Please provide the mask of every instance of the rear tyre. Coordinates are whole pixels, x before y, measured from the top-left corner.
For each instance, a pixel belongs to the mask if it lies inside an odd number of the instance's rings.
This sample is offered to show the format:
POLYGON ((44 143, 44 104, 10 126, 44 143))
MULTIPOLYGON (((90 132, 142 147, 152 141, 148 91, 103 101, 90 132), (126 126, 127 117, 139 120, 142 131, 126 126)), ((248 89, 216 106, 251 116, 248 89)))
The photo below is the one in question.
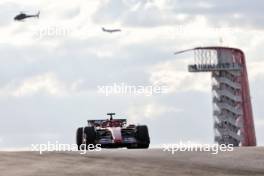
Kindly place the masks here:
POLYGON ((95 145, 96 134, 95 129, 94 127, 86 127, 85 126, 84 131, 86 141, 86 145, 87 149, 88 147, 90 148, 89 144, 91 144, 95 145))
POLYGON ((150 140, 148 129, 146 125, 141 125, 143 126, 137 126, 136 129, 136 138, 138 141, 137 148, 149 148, 150 140))
POLYGON ((81 127, 77 129, 76 136, 76 143, 78 147, 78 150, 81 150, 81 146, 83 141, 83 127, 82 129, 81 127))

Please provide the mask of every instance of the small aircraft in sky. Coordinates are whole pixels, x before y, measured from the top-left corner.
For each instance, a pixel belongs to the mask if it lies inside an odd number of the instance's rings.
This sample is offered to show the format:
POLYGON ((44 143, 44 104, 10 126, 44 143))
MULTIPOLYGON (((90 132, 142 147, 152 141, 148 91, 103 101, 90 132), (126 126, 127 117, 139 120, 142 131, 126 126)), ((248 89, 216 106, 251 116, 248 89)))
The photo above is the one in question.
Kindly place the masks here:
POLYGON ((40 10, 37 14, 33 15, 28 15, 22 12, 16 16, 14 18, 15 21, 23 21, 24 19, 34 17, 39 18, 40 12, 40 10))
POLYGON ((103 27, 102 26, 102 31, 105 32, 112 33, 117 32, 121 32, 121 29, 107 29, 103 27))

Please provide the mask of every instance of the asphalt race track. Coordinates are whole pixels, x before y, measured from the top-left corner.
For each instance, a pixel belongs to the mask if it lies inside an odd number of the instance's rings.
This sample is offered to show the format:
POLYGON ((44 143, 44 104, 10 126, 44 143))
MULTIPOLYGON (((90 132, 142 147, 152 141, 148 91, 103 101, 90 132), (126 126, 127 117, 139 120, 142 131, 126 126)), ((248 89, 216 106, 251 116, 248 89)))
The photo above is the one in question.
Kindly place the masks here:
POLYGON ((167 176, 165 175, 174 176, 174 175, 185 176, 196 175, 203 176, 207 175, 222 176, 226 175, 231 176, 239 176, 243 175, 248 176, 264 176, 264 147, 259 147, 257 148, 238 148, 231 152, 223 152, 216 155, 213 155, 207 152, 176 152, 173 156, 171 153, 162 151, 162 149, 137 150, 117 149, 106 149, 99 152, 90 152, 84 155, 81 155, 77 152, 57 152, 45 153, 42 155, 36 152, 0 152, 0 175, 13 176, 99 176, 167 176))

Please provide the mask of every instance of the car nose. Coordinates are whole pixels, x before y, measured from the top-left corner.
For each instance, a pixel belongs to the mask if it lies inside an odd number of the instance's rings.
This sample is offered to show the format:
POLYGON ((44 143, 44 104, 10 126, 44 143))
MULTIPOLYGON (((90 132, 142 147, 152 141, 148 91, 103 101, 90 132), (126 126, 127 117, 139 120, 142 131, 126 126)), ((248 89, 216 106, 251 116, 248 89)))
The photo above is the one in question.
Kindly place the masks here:
POLYGON ((122 140, 120 139, 115 139, 114 142, 117 143, 122 143, 122 140))

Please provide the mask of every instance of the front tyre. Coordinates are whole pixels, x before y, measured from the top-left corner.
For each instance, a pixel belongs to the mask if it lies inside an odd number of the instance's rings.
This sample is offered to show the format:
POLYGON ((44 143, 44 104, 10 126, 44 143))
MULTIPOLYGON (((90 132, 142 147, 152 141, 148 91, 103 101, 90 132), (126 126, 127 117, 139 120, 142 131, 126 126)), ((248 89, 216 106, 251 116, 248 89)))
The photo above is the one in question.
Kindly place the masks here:
POLYGON ((136 129, 136 138, 138 142, 137 147, 138 148, 143 148, 141 149, 149 148, 150 140, 148 129, 146 125, 141 125, 143 126, 137 126, 136 129))
POLYGON ((81 150, 81 146, 83 142, 83 127, 82 129, 81 127, 77 129, 76 136, 76 143, 78 147, 78 150, 81 150))

